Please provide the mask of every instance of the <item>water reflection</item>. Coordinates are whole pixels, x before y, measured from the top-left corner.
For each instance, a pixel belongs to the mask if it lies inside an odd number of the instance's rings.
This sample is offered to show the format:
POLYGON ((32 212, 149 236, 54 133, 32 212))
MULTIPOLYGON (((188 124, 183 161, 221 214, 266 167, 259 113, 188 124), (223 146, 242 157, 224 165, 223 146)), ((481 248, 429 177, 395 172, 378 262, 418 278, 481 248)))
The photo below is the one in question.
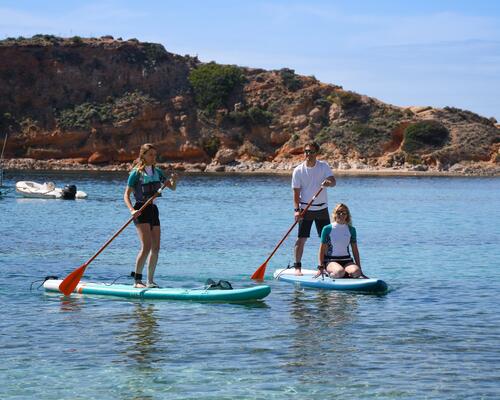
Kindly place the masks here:
POLYGON ((348 350, 350 343, 350 329, 357 318, 358 300, 356 295, 341 293, 337 292, 296 290, 290 302, 290 311, 291 319, 295 324, 291 330, 293 337, 290 352, 285 364, 284 368, 296 374, 298 368, 306 376, 316 373, 318 368, 334 369, 339 362, 338 353, 348 350))
POLYGON ((84 298, 80 296, 74 296, 76 295, 68 296, 62 296, 58 293, 57 296, 60 300, 60 311, 63 312, 80 312, 85 302, 84 298))
POLYGON ((161 332, 157 318, 154 304, 135 303, 133 312, 130 317, 131 324, 125 332, 123 337, 128 344, 124 351, 126 356, 134 360, 139 364, 150 367, 152 363, 158 362, 163 360, 163 350, 161 346, 162 338, 161 332))
POLYGON ((119 362, 131 367, 131 378, 129 378, 123 389, 129 394, 127 398, 136 399, 149 399, 154 398, 148 393, 150 388, 144 387, 144 382, 153 379, 162 374, 162 368, 167 357, 167 351, 163 345, 166 343, 162 334, 155 304, 149 304, 141 302, 132 303, 132 310, 130 313, 120 314, 115 322, 120 323, 121 329, 117 331, 117 343, 123 344, 121 351, 117 352, 120 356, 119 362))
POLYGON ((303 329, 305 326, 309 332, 312 324, 315 329, 330 329, 335 328, 340 329, 355 318, 355 313, 358 307, 358 300, 356 295, 349 294, 331 291, 331 292, 319 290, 317 291, 310 291, 296 290, 291 300, 290 308, 292 317, 294 318, 297 324, 297 329, 303 329))

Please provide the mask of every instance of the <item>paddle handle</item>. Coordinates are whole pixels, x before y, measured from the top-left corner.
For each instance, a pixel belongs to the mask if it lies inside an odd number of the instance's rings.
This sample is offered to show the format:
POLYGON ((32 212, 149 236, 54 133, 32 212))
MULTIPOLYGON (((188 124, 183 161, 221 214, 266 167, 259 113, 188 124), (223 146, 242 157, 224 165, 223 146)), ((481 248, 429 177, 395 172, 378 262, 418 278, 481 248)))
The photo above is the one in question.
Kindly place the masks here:
POLYGON ((144 209, 154 201, 157 197, 161 195, 162 191, 167 187, 168 181, 166 181, 158 191, 150 198, 143 204, 136 214, 129 219, 103 246, 87 261, 83 264, 85 267, 91 263, 94 259, 98 257, 101 252, 119 235, 120 235, 123 230, 133 221, 135 217, 140 215, 144 209))

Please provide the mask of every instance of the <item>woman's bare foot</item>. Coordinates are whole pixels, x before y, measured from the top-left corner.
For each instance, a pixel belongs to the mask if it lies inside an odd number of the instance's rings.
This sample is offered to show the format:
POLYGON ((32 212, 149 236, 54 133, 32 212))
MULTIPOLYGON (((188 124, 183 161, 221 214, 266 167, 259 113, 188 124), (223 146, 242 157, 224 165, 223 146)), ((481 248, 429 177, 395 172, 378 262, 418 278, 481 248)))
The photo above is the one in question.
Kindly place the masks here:
POLYGON ((146 285, 141 281, 136 281, 134 285, 134 288, 146 288, 146 285))

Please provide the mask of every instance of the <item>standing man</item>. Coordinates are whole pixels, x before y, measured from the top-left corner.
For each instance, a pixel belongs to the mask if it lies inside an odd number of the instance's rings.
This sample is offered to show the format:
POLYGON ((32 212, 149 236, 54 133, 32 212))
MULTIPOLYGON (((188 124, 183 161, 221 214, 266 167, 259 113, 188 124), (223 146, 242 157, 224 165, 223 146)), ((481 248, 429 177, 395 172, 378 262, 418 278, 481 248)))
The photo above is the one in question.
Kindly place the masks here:
POLYGON ((328 208, 326 190, 322 190, 306 213, 299 219, 302 209, 304 209, 321 186, 326 187, 333 187, 337 184, 332 171, 327 162, 316 160, 319 149, 319 145, 314 142, 310 142, 305 145, 304 149, 305 161, 300 164, 294 169, 292 177, 292 183, 295 219, 299 221, 298 238, 295 244, 294 251, 295 261, 294 266, 296 275, 302 275, 301 270, 301 261, 305 243, 310 235, 311 226, 314 220, 318 236, 321 236, 323 227, 331 223, 328 208))

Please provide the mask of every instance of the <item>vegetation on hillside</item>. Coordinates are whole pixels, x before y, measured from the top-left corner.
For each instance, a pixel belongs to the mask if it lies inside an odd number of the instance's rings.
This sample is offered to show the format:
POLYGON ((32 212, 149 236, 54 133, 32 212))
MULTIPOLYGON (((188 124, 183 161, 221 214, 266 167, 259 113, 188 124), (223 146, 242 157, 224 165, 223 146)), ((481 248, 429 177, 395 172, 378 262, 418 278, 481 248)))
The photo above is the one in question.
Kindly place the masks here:
POLYGON ((217 109, 226 108, 230 107, 229 101, 232 95, 242 88, 245 81, 245 77, 237 66, 221 65, 212 62, 200 66, 192 70, 189 75, 189 81, 193 89, 196 103, 200 109, 209 115, 213 115, 217 109))
POLYGON ((293 92, 298 90, 302 87, 302 83, 298 77, 293 69, 286 68, 282 68, 279 72, 283 85, 289 90, 293 92))
POLYGON ((107 103, 83 103, 72 108, 63 110, 57 115, 56 119, 58 126, 66 130, 75 129, 89 129, 94 122, 99 124, 110 123, 116 125, 136 117, 145 105, 157 104, 158 102, 151 97, 140 92, 135 92, 127 93, 117 99, 109 98, 107 103))
POLYGON ((273 113, 262 109, 262 108, 255 106, 243 111, 233 111, 227 114, 226 121, 239 126, 251 127, 252 125, 263 126, 269 125, 273 119, 273 113))
POLYGON ((429 149, 442 147, 449 139, 449 133, 447 128, 439 122, 434 120, 426 120, 417 122, 408 126, 404 132, 404 138, 402 148, 405 152, 411 153, 429 149))
POLYGON ((331 142, 345 155, 352 149, 362 156, 371 157, 377 157, 383 155, 383 145, 389 141, 391 136, 389 131, 374 127, 364 123, 353 121, 341 126, 331 126, 323 128, 314 139, 320 144, 324 143, 331 142))

